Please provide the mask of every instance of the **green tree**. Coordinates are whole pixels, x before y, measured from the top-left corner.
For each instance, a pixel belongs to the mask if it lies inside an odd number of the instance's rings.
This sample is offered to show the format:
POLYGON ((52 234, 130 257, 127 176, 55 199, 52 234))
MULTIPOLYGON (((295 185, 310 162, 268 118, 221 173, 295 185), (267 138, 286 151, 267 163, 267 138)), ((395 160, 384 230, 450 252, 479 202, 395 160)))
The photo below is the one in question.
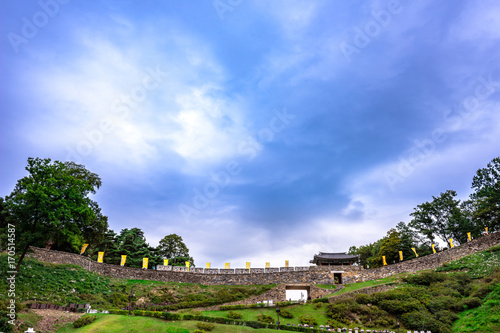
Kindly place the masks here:
POLYGON ((106 264, 107 263, 119 265, 121 261, 121 254, 118 248, 119 244, 118 243, 117 234, 112 230, 108 229, 105 234, 103 239, 101 243, 95 247, 89 248, 87 250, 88 254, 92 257, 96 258, 99 252, 104 252, 106 264))
POLYGON ((382 256, 385 256, 387 264, 395 263, 399 261, 399 250, 401 242, 401 238, 399 233, 394 227, 387 232, 387 236, 380 240, 380 249, 378 253, 378 259, 381 264, 383 263, 382 256))
POLYGON ((174 264, 182 266, 186 263, 183 262, 189 261, 191 266, 194 266, 194 262, 193 258, 189 254, 189 250, 183 241, 181 236, 174 234, 169 234, 162 239, 159 243, 157 250, 158 255, 165 259, 169 259, 169 264, 174 264), (177 258, 176 260, 172 261, 173 258, 177 258), (185 259, 190 259, 186 260, 185 259))
POLYGON ((68 243, 76 252, 85 241, 98 242, 108 228, 107 217, 102 214, 96 202, 88 197, 96 192, 101 185, 101 179, 95 174, 87 170, 84 166, 69 162, 52 161, 49 159, 29 158, 26 168, 29 174, 18 181, 12 193, 5 198, 4 207, 7 213, 9 223, 13 223, 16 227, 16 238, 17 246, 20 251, 20 257, 16 268, 17 272, 30 246, 45 246, 49 248, 54 244, 68 243))
POLYGON ((151 254, 149 250, 149 246, 146 242, 146 237, 145 239, 144 232, 139 228, 133 228, 129 229, 123 229, 117 237, 118 247, 117 251, 122 255, 127 255, 126 266, 133 267, 142 268, 143 258, 151 259, 151 254))
POLYGON ((469 224, 465 215, 460 208, 461 205, 460 200, 455 200, 456 192, 452 190, 448 190, 437 197, 433 197, 433 202, 426 202, 416 207, 410 215, 413 216, 410 226, 428 238, 431 243, 434 243, 436 235, 450 246, 449 239, 456 236, 455 240, 460 243, 466 240, 466 234, 469 230, 469 224))
POLYGON ((472 187, 475 191, 471 195, 471 199, 473 202, 473 218, 481 227, 484 231, 484 227, 488 227, 492 231, 500 230, 500 157, 497 157, 488 163, 486 167, 478 170, 472 181, 472 187))

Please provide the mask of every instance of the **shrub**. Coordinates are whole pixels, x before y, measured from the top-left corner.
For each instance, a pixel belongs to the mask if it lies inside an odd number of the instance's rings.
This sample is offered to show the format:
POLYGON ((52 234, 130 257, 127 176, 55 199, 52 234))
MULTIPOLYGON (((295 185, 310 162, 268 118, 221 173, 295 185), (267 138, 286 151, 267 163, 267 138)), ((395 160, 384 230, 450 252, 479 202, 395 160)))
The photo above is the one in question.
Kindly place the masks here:
POLYGON ((229 311, 227 315, 227 318, 236 319, 240 319, 242 318, 242 314, 238 312, 230 311, 229 311))
POLYGON ((196 327, 201 330, 206 331, 213 331, 211 330, 215 329, 215 324, 207 322, 198 322, 197 324, 196 322, 196 327))
POLYGON ((270 316, 265 314, 261 314, 257 316, 257 320, 260 322, 265 323, 273 323, 274 321, 273 317, 270 316))
POLYGON ((181 315, 177 313, 163 312, 162 315, 163 318, 167 320, 181 320, 182 316, 181 315))
POLYGON ((329 302, 328 298, 324 297, 320 298, 318 298, 313 300, 312 302, 315 303, 329 303, 329 302))
POLYGON ((465 308, 467 309, 471 309, 479 307, 482 303, 482 301, 480 298, 476 297, 470 297, 465 299, 464 299, 462 303, 465 308))
POLYGON ((409 275, 404 278, 403 277, 403 281, 411 284, 428 286, 432 283, 437 282, 441 282, 445 280, 446 279, 446 275, 442 273, 432 272, 423 272, 425 273, 421 273, 413 275, 409 275))
POLYGON ((312 326, 313 326, 317 325, 317 321, 316 318, 312 317, 308 315, 306 316, 300 316, 299 319, 301 324, 306 324, 312 326))
POLYGON ((292 313, 290 311, 286 310, 282 310, 281 309, 280 314, 282 317, 290 319, 294 317, 292 313))
POLYGON ((74 322, 73 323, 73 327, 75 328, 79 328, 84 326, 90 324, 96 320, 98 318, 95 316, 91 316, 87 315, 81 317, 74 322))
POLYGON ((392 314, 397 314, 397 315, 409 312, 418 311, 426 308, 417 300, 413 299, 404 301, 398 300, 385 300, 380 303, 380 308, 392 314))
POLYGON ((355 295, 356 302, 360 304, 367 304, 372 303, 372 298, 367 294, 359 294, 355 295))
POLYGON ((451 326, 441 322, 432 317, 429 313, 421 312, 412 312, 401 315, 401 321, 407 329, 418 330, 429 330, 435 333, 452 333, 451 326))
POLYGON ((444 310, 437 312, 435 315, 436 318, 442 322, 449 325, 452 325, 453 322, 458 319, 458 316, 454 313, 450 311, 444 310))
POLYGON ((206 333, 204 330, 196 329, 192 332, 195 333, 206 333))
POLYGON ((314 304, 313 306, 314 310, 315 308, 316 310, 321 308, 323 304, 324 303, 318 302, 314 304))

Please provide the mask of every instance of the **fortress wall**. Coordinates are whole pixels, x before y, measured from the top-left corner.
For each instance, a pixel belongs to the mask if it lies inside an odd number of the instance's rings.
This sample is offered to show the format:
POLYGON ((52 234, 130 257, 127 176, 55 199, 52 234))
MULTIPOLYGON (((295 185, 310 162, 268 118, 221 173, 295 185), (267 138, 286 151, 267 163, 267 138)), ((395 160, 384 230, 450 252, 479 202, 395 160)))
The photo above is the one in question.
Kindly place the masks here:
POLYGON ((436 268, 447 262, 452 261, 473 253, 487 249, 500 243, 500 232, 496 232, 451 249, 434 254, 374 269, 364 270, 356 266, 311 266, 307 270, 302 267, 297 270, 289 270, 277 272, 254 272, 248 273, 248 269, 241 274, 229 273, 220 271, 215 273, 213 268, 208 272, 200 273, 198 268, 193 272, 166 270, 156 270, 125 267, 92 261, 81 255, 32 247, 33 252, 27 255, 41 261, 59 264, 74 264, 90 270, 104 276, 125 279, 133 279, 195 283, 206 285, 249 285, 272 284, 334 284, 334 272, 342 272, 343 283, 351 283, 383 278, 395 274, 436 268))

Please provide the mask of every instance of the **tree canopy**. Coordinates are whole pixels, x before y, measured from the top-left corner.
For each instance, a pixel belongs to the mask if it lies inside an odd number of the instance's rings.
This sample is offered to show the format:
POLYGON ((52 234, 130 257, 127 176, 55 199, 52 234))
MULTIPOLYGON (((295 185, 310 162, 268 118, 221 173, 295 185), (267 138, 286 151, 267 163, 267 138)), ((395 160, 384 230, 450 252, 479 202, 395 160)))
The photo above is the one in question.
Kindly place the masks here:
POLYGON ((183 266, 185 264, 181 261, 190 261, 191 266, 194 266, 194 262, 193 258, 189 256, 189 250, 183 241, 181 236, 174 234, 170 234, 161 239, 157 248, 158 254, 165 259, 175 259, 170 261, 173 264, 177 264, 182 263, 183 266))
POLYGON ((70 247, 73 251, 77 251, 85 241, 96 245, 101 241, 108 226, 107 217, 103 215, 97 203, 90 198, 90 194, 95 194, 101 185, 101 180, 98 175, 89 171, 82 165, 71 162, 52 161, 49 159, 29 158, 26 168, 29 174, 19 180, 11 194, 6 197, 3 205, 7 221, 15 224, 17 245, 21 250, 21 256, 17 266, 18 270, 30 245, 52 248, 52 245, 70 247))

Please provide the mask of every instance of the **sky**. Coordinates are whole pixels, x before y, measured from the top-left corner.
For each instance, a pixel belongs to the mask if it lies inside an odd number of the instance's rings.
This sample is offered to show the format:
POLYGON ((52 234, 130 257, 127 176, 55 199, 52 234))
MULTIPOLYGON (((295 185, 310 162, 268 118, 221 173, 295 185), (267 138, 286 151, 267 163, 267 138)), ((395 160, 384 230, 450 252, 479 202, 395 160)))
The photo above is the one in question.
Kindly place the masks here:
POLYGON ((447 190, 456 190, 460 199, 468 198, 474 173, 500 154, 500 3, 496 1, 280 1, 221 0, 209 1, 132 1, 30 0, 0 2, 0 108, 0 196, 8 195, 24 175, 28 157, 77 162, 101 177, 103 184, 95 196, 113 231, 136 227, 143 229, 149 244, 156 246, 165 235, 176 233, 183 238, 197 266, 223 267, 229 261, 232 267, 264 267, 266 262, 277 268, 289 260, 291 266, 307 266, 316 252, 347 252, 349 247, 371 243, 381 238, 400 221, 409 222, 412 209, 447 190))

